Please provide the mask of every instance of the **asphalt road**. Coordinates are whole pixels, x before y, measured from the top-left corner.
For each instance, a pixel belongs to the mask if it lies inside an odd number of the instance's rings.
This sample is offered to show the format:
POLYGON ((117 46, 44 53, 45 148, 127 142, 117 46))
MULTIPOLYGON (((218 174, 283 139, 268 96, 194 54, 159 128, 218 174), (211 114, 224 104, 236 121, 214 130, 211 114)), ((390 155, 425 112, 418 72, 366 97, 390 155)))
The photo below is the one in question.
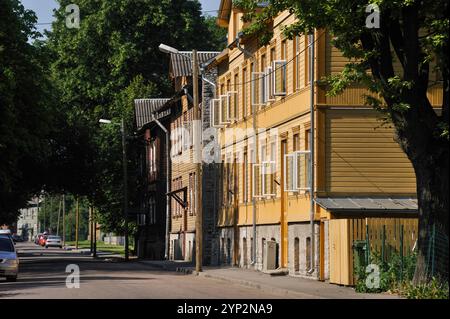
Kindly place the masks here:
MULTIPOLYGON (((170 272, 132 261, 127 263, 111 259, 93 259, 89 256, 74 252, 53 248, 46 249, 30 243, 17 243, 20 261, 20 269, 17 282, 11 283, 0 277, 0 298, 13 298, 26 299, 30 298, 59 299, 142 299, 164 298, 173 299, 208 298, 226 299, 230 298, 241 299, 257 299, 261 298, 274 299, 287 297, 236 284, 225 283, 214 279, 170 272), (67 288, 66 283, 67 277, 74 274, 66 273, 67 265, 78 265, 80 272, 79 288, 67 288)), ((74 281, 69 280, 69 284, 74 285, 74 281)))

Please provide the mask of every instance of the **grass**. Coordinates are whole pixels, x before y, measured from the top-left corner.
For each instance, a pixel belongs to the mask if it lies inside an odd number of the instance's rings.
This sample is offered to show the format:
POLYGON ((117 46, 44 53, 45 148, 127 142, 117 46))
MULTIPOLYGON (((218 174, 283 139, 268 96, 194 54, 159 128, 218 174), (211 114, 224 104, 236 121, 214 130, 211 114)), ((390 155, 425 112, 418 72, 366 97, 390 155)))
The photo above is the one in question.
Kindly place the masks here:
MULTIPOLYGON (((101 241, 97 241, 97 251, 108 252, 114 254, 118 254, 123 255, 125 254, 124 247, 119 245, 115 245, 107 244, 101 241)), ((90 248, 90 242, 89 240, 85 240, 83 241, 79 241, 78 243, 78 247, 79 249, 83 249, 90 248)), ((75 241, 66 241, 66 246, 74 246, 76 245, 75 241)), ((129 250, 132 252, 133 248, 130 244, 129 250)))

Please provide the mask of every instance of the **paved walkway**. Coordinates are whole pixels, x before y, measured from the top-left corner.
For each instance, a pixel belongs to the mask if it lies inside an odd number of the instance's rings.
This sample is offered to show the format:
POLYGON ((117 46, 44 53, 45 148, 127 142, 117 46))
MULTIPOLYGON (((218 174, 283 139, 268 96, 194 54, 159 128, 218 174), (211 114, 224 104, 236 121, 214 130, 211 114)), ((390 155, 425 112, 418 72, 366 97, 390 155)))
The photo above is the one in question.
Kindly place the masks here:
MULTIPOLYGON (((197 275, 204 277, 242 285, 258 289, 264 292, 270 292, 287 295, 291 298, 320 299, 397 299, 401 296, 386 293, 374 294, 358 293, 351 287, 346 287, 310 279, 288 276, 273 276, 257 271, 233 267, 204 267, 203 271, 197 275)), ((187 274, 191 273, 196 274, 192 263, 168 261, 147 261, 143 260, 139 263, 147 264, 171 271, 183 272, 187 274)))

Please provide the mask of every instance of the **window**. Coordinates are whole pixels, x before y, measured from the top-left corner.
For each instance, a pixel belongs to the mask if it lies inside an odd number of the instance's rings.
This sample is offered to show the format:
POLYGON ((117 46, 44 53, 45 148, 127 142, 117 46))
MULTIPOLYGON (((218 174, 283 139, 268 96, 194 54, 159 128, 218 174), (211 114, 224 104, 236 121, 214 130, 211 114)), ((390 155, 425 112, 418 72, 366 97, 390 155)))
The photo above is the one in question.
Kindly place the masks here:
POLYGON ((281 59, 286 60, 287 58, 287 41, 285 40, 284 39, 281 43, 281 59))
POLYGON ((311 239, 312 238, 308 237, 306 239, 306 252, 305 257, 306 269, 309 270, 310 270, 312 265, 311 261, 311 239))
POLYGON ((197 183, 196 178, 196 174, 194 173, 190 173, 189 176, 189 212, 191 216, 196 214, 196 187, 197 183))
POLYGON ((272 196, 276 196, 276 185, 275 181, 277 177, 276 175, 276 171, 277 149, 277 143, 276 141, 272 141, 270 145, 270 155, 271 165, 270 170, 271 168, 270 174, 272 175, 270 181, 270 185, 271 193, 275 195, 272 196))
POLYGON ((287 41, 288 40, 283 40, 281 43, 281 60, 283 60, 285 61, 284 70, 284 88, 282 91, 283 93, 284 91, 286 95, 287 89, 287 74, 286 76, 287 71, 287 67, 288 67, 286 62, 288 58, 287 41))
POLYGON ((296 180, 296 186, 297 190, 303 191, 311 189, 310 188, 310 151, 297 151, 296 153, 295 151, 296 157, 296 171, 297 175, 296 180))
POLYGON ((310 151, 297 151, 285 155, 284 172, 285 190, 289 192, 296 192, 310 190, 310 151))
POLYGON ((294 67, 294 80, 293 87, 294 85, 294 90, 300 88, 300 74, 301 70, 300 61, 300 57, 301 47, 300 49, 301 40, 300 36, 296 36, 293 40, 294 67))
POLYGON ((219 97, 220 103, 220 124, 229 124, 230 122, 228 119, 228 106, 229 98, 228 94, 224 95, 220 95, 219 97))
POLYGON ((274 78, 273 80, 274 84, 273 85, 273 95, 276 96, 285 96, 286 94, 286 61, 284 60, 277 60, 272 63, 273 73, 274 78))
POLYGON ((182 143, 183 151, 184 151, 188 150, 192 145, 193 147, 193 124, 192 120, 189 120, 187 118, 183 124, 182 131, 182 143))
POLYGON ((311 79, 310 60, 312 53, 311 39, 311 35, 309 35, 305 37, 305 85, 310 85, 311 79))
POLYGON ((220 99, 214 99, 210 101, 210 106, 211 114, 210 112, 211 120, 210 118, 213 127, 222 127, 222 125, 220 123, 220 99))
POLYGON ((248 112, 247 107, 248 107, 247 98, 248 100, 247 91, 247 70, 245 67, 242 72, 242 83, 240 83, 240 84, 242 88, 242 112, 243 116, 241 117, 245 117, 246 115, 251 113, 252 112, 248 112))
POLYGON ((237 120, 239 119, 239 97, 240 99, 238 92, 240 91, 239 88, 239 72, 236 72, 234 76, 233 89, 234 93, 233 110, 234 115, 234 119, 237 120))
MULTIPOLYGON (((238 102, 239 104, 239 98, 237 86, 238 82, 238 74, 237 72, 234 76, 233 90, 232 91, 230 87, 227 92, 228 101, 227 99, 226 116, 225 121, 231 123, 232 121, 236 121, 238 119, 239 107, 238 102)), ((230 81, 228 81, 228 85, 230 85, 230 81)))
POLYGON ((265 103, 275 101, 275 96, 273 95, 274 77, 273 67, 271 66, 266 68, 265 81, 265 103))
POLYGON ((260 198, 263 196, 262 191, 261 175, 262 171, 262 164, 253 164, 252 169, 252 196, 255 198, 260 198))
POLYGON ((310 150, 311 134, 311 129, 306 129, 305 132, 305 150, 310 150))
POLYGON ((243 202, 246 203, 248 202, 248 171, 247 173, 248 167, 248 154, 246 148, 244 152, 243 175, 243 202))
POLYGON ((276 49, 274 46, 272 49, 271 47, 270 54, 270 61, 272 62, 276 60, 276 49))
POLYGON ((251 83, 252 106, 259 106, 263 105, 264 101, 264 85, 265 73, 263 72, 252 72, 251 83))
POLYGON ((293 150, 296 151, 300 150, 300 137, 298 133, 297 133, 293 135, 293 150))

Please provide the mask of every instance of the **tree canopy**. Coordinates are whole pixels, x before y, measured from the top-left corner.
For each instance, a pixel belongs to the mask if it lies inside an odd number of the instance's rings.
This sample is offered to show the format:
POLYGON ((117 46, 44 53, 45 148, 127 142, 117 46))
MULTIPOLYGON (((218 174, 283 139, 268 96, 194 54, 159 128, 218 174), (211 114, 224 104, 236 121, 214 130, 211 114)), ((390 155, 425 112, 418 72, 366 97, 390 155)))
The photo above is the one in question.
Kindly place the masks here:
POLYGON ((28 41, 35 39, 40 35, 33 29, 37 19, 33 11, 25 10, 18 0, 0 0, 0 7, 0 224, 13 222, 17 217, 19 208, 23 207, 31 196, 39 191, 44 183, 52 132, 52 124, 54 113, 54 105, 48 73, 45 49, 39 41, 32 44, 28 41))
MULTIPOLYGON (((176 0, 142 0, 136 1, 122 0, 80 1, 59 0, 60 8, 55 13, 56 19, 52 32, 48 34, 48 46, 52 54, 52 78, 60 98, 60 106, 64 111, 63 121, 66 121, 66 127, 57 144, 61 151, 53 152, 57 166, 54 184, 72 193, 88 196, 99 212, 100 223, 109 231, 121 231, 123 223, 122 213, 123 194, 122 163, 119 123, 124 116, 127 132, 131 135, 133 128, 133 99, 138 98, 163 97, 172 96, 172 86, 168 76, 169 57, 159 51, 158 46, 162 43, 184 50, 216 50, 221 48, 225 33, 212 23, 212 19, 201 15, 201 6, 198 1, 176 0), (65 27, 65 6, 75 2, 79 7, 81 16, 79 29, 65 27), (99 118, 111 119, 116 125, 98 125, 99 118)), ((136 169, 137 165, 136 151, 138 139, 130 139, 128 145, 130 179, 128 183, 131 208, 137 187, 136 169)))

